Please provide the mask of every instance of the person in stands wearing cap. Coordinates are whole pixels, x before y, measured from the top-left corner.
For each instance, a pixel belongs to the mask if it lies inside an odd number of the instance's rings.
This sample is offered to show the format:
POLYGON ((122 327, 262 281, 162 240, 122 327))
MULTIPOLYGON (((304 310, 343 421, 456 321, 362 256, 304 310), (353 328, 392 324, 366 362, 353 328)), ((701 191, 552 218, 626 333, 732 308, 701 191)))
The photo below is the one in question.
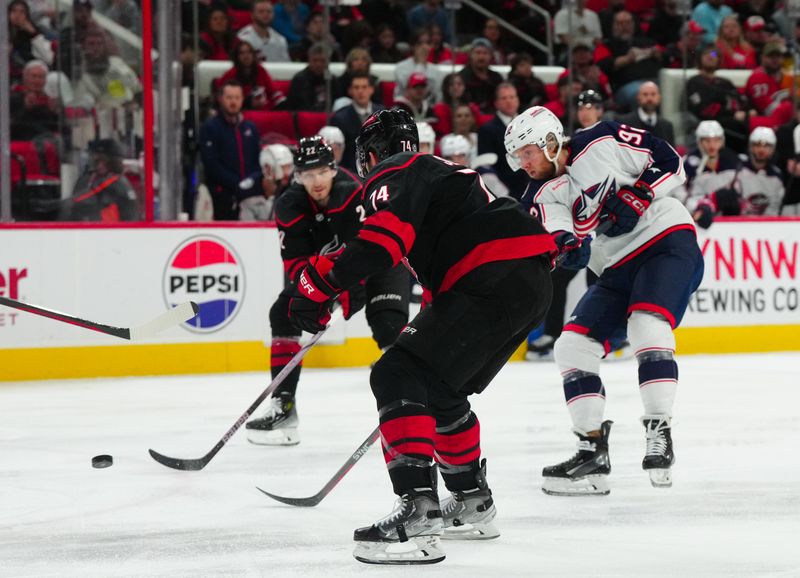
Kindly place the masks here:
POLYGON ((637 97, 637 106, 636 110, 628 114, 618 116, 617 121, 628 126, 646 130, 655 136, 666 141, 671 145, 675 145, 674 127, 670 121, 658 115, 661 102, 661 94, 658 85, 649 81, 641 84, 637 97))
POLYGON ((724 4, 723 0, 705 0, 697 5, 692 12, 691 18, 705 29, 704 41, 709 44, 713 44, 716 40, 719 29, 723 19, 729 15, 733 14, 733 10, 728 6, 724 4))
POLYGON ((469 100, 477 105, 481 112, 485 114, 490 114, 494 112, 494 96, 496 88, 503 80, 500 74, 490 69, 490 65, 492 57, 492 44, 486 38, 476 38, 471 44, 469 56, 469 61, 458 74, 462 77, 469 100))
POLYGON ((763 47, 761 59, 761 66, 753 71, 747 81, 745 88, 745 93, 751 105, 760 116, 768 117, 761 123, 774 128, 788 121, 792 114, 792 97, 788 86, 791 86, 791 79, 784 74, 782 69, 785 50, 784 44, 776 42, 769 42, 763 47))
POLYGON ((403 95, 395 99, 393 104, 393 108, 400 108, 404 109, 410 113, 417 123, 434 119, 428 96, 428 80, 424 73, 419 72, 415 72, 410 75, 403 95))
POLYGON ((720 68, 727 69, 741 69, 752 70, 756 65, 756 54, 754 49, 745 39, 738 19, 736 15, 731 15, 724 18, 720 27, 716 45, 719 51, 720 57, 720 68))
POLYGON ((350 171, 356 171, 355 146, 355 140, 359 133, 363 122, 373 113, 384 108, 382 104, 376 104, 372 99, 375 88, 371 76, 365 72, 351 74, 347 93, 351 100, 350 104, 336 111, 330 119, 329 123, 333 126, 339 128, 344 135, 344 153, 340 165, 350 171))
POLYGON ((394 98, 398 98, 404 94, 409 79, 413 72, 423 73, 427 78, 430 89, 431 104, 441 100, 441 88, 442 76, 437 65, 429 62, 429 58, 432 48, 430 34, 427 30, 423 29, 415 32, 412 38, 412 51, 409 57, 397 63, 395 70, 395 87, 394 98))
POLYGON ((666 68, 693 68, 699 60, 700 52, 704 43, 703 39, 705 31, 702 26, 693 20, 689 20, 680 28, 681 32, 680 37, 678 41, 667 45, 662 54, 662 65, 666 68))
POLYGON ((769 33, 765 19, 758 15, 754 15, 747 18, 744 22, 743 26, 745 39, 753 48, 757 54, 760 54, 769 38, 769 33))
MULTIPOLYGON (((608 76, 600 68, 594 61, 594 49, 588 45, 582 42, 577 42, 572 48, 572 79, 580 82, 584 89, 592 89, 601 95, 605 101, 611 100, 612 91, 608 76)), ((566 70, 559 75, 559 79, 570 76, 570 71, 566 70)))

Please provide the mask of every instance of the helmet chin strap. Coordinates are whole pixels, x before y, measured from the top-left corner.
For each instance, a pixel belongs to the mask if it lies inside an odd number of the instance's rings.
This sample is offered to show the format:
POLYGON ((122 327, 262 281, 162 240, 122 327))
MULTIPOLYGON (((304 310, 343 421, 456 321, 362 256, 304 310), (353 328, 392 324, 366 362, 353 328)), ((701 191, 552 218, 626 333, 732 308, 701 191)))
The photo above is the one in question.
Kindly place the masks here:
POLYGON ((559 142, 557 151, 553 157, 550 156, 549 151, 547 145, 543 149, 544 154, 548 161, 554 164, 555 170, 555 177, 559 176, 559 168, 558 159, 563 146, 563 142, 559 142))

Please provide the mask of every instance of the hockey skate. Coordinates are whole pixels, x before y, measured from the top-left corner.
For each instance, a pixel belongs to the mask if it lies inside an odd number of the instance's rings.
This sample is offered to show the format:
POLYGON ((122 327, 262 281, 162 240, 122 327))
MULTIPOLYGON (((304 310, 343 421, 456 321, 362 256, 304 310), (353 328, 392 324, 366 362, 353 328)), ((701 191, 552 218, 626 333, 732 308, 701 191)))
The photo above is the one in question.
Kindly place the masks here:
POLYGON ((525 354, 525 359, 528 361, 553 361, 553 348, 555 340, 552 336, 544 334, 528 344, 528 348, 525 354))
POLYGON ((642 468, 648 472, 652 486, 658 488, 672 487, 671 467, 675 461, 672 445, 671 434, 671 417, 664 415, 646 415, 641 418, 646 430, 646 454, 642 463, 642 468))
POLYGON ((492 493, 486 482, 486 460, 483 459, 480 468, 475 473, 476 488, 463 491, 456 491, 442 501, 441 505, 444 527, 443 539, 472 540, 482 540, 496 538, 501 534, 492 523, 496 515, 496 509, 493 502, 492 493))
POLYGON ((564 496, 603 495, 609 494, 610 490, 607 483, 607 477, 611 470, 611 466, 608 451, 608 440, 612 421, 608 420, 601 424, 600 437, 590 437, 578 431, 574 432, 579 439, 577 446, 578 451, 571 459, 556 465, 543 468, 543 475, 544 479, 542 489, 546 494, 564 496))
POLYGON ((354 537, 356 544, 353 555, 360 562, 379 564, 432 564, 444 560, 445 554, 441 547, 440 539, 443 529, 442 516, 435 487, 433 488, 415 488, 405 493, 396 501, 395 508, 389 515, 370 526, 355 530, 354 537))
POLYGON ((294 397, 288 392, 283 392, 274 397, 270 397, 267 401, 267 406, 262 414, 252 419, 246 423, 247 438, 251 443, 261 445, 295 445, 300 443, 298 431, 298 419, 294 397))

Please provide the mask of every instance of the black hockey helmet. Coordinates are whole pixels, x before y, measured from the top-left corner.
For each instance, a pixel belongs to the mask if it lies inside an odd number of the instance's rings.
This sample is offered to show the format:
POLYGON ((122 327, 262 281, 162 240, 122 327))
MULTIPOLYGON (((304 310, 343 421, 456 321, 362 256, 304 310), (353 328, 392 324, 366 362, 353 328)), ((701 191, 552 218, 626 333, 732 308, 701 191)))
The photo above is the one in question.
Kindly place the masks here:
POLYGON ((410 113, 402 109, 394 109, 392 110, 382 110, 372 114, 362 125, 359 135, 356 140, 356 147, 357 165, 359 176, 365 178, 368 172, 368 153, 371 152, 375 154, 379 162, 395 154, 402 152, 419 152, 419 137, 417 127, 413 118, 410 113))
POLYGON ((583 91, 577 96, 576 103, 577 107, 586 107, 603 105, 603 96, 593 89, 588 89, 583 91))
POLYGON ((294 153, 294 165, 296 173, 311 169, 326 166, 332 169, 336 169, 336 164, 334 154, 331 146, 326 143, 323 138, 317 135, 300 139, 297 149, 294 153))

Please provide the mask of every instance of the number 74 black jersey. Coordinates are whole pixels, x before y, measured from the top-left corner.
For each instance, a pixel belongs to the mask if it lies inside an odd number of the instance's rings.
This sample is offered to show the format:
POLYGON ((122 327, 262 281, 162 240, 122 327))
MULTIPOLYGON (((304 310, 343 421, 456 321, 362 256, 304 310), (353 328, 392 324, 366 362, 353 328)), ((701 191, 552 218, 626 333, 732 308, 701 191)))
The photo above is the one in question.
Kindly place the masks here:
POLYGON ((333 270, 336 280, 345 288, 376 272, 391 267, 404 259, 422 284, 434 294, 448 290, 469 272, 486 263, 550 254, 556 249, 550 236, 538 221, 532 217, 514 199, 494 197, 484 184, 476 171, 431 155, 407 152, 394 155, 371 169, 364 186, 363 206, 366 218, 359 233, 338 259, 333 270))

